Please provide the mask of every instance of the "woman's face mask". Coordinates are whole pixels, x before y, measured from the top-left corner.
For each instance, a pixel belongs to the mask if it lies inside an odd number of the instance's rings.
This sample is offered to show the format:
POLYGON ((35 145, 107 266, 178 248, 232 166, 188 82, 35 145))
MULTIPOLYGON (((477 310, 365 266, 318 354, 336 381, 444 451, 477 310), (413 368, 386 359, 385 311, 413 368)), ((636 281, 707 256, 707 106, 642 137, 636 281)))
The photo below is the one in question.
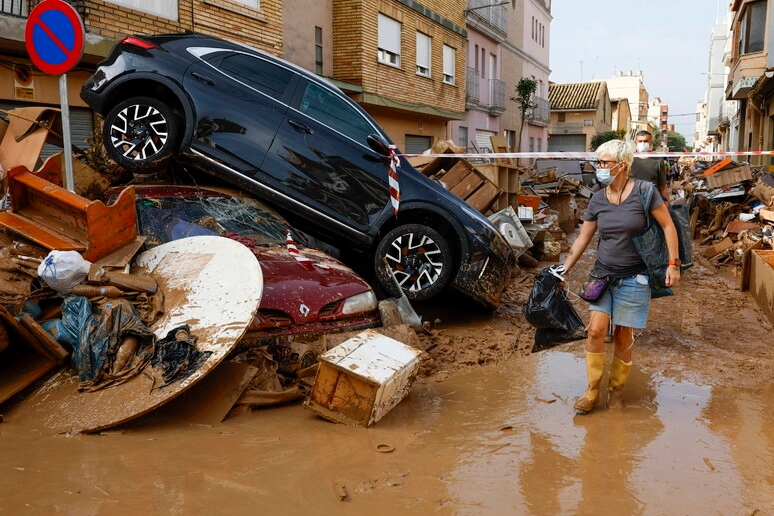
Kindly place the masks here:
POLYGON ((616 176, 612 176, 611 173, 620 163, 616 163, 609 168, 601 168, 598 166, 596 167, 595 174, 597 179, 602 185, 606 186, 613 182, 616 176))

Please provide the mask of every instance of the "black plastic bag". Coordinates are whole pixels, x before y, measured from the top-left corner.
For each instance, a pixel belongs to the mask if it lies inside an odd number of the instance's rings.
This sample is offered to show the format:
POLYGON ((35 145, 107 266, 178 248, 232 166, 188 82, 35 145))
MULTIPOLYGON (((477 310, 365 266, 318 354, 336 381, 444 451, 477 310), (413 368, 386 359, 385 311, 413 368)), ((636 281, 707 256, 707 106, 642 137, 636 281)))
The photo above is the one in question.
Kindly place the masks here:
POLYGON ((531 352, 539 351, 550 348, 562 343, 585 339, 587 335, 584 323, 567 297, 566 291, 558 286, 560 280, 548 272, 547 268, 535 275, 533 287, 527 302, 525 317, 530 324, 537 328, 535 335, 535 343, 531 352))

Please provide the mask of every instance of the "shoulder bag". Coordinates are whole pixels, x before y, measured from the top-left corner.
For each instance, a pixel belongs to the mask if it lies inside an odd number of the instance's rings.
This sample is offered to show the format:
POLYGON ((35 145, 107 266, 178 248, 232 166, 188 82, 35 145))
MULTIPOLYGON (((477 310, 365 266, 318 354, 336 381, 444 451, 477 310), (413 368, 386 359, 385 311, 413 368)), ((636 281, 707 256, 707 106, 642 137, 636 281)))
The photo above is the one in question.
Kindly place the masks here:
MULTIPOLYGON (((652 183, 641 180, 637 186, 642 203, 646 218, 645 228, 638 234, 633 237, 634 245, 647 267, 650 278, 650 285, 656 297, 659 295, 658 291, 664 291, 668 289, 665 283, 667 266, 670 258, 664 234, 662 228, 650 213, 650 204, 655 188, 652 183)), ((679 257, 681 261, 681 274, 693 265, 689 216, 690 206, 686 204, 672 206, 667 203, 668 211, 677 230, 679 249, 679 257)), ((671 293, 665 292, 666 296, 671 293)))

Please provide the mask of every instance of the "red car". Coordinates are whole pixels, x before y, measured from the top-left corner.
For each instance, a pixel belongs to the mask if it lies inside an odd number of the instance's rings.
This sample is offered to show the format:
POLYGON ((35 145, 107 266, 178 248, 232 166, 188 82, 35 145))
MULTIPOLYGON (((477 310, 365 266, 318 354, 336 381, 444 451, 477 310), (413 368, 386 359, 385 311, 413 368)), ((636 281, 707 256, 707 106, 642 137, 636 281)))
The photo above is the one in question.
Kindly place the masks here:
MULTIPOLYGON (((255 321, 248 331, 245 342, 252 344, 270 344, 296 337, 312 338, 326 332, 357 330, 381 325, 376 296, 370 286, 352 270, 324 252, 301 245, 306 240, 271 208, 239 191, 226 188, 177 185, 136 185, 138 234, 146 237, 147 248, 185 237, 200 235, 220 235, 235 239, 248 246, 257 257, 263 272, 264 290, 255 321)), ((108 203, 112 202, 123 188, 116 187, 105 192, 108 203)))

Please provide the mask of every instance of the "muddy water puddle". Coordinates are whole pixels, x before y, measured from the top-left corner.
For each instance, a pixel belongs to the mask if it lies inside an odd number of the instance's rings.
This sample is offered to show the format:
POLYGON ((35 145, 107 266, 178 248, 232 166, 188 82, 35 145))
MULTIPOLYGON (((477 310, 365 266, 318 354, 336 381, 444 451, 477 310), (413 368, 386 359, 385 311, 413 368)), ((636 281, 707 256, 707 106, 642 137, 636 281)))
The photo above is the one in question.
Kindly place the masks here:
POLYGON ((418 381, 408 398, 369 429, 339 425, 320 419, 296 405, 258 411, 215 425, 182 424, 159 417, 99 435, 57 436, 24 415, 24 404, 6 412, 0 429, 0 513, 120 514, 137 513, 192 514, 202 513, 359 514, 737 514, 774 515, 774 384, 754 391, 713 387, 647 374, 635 365, 624 399, 628 406, 619 412, 602 409, 587 415, 575 415, 571 405, 585 387, 584 366, 577 353, 553 349, 500 365, 452 374, 442 382, 418 381))

